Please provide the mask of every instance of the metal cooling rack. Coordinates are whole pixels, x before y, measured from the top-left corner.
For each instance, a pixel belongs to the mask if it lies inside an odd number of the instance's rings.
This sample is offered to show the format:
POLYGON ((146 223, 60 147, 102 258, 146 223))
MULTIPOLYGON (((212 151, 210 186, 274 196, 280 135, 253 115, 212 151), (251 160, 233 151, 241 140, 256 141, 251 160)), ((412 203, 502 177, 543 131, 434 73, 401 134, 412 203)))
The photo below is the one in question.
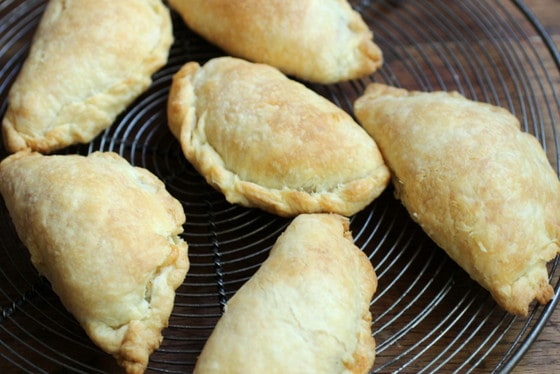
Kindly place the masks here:
MULTIPOLYGON (((546 148, 550 160, 557 171, 560 157, 558 130, 560 107, 558 87, 560 64, 558 52, 543 28, 521 1, 494 0, 446 1, 351 1, 374 31, 376 41, 384 51, 385 66, 369 78, 328 86, 308 85, 349 112, 367 83, 373 80, 411 89, 432 90, 456 90, 471 98, 503 106, 512 111, 522 122, 524 130, 534 134, 546 148)), ((489 295, 475 283, 429 240, 394 198, 390 187, 378 200, 350 220, 355 242, 369 255, 379 277, 379 287, 370 307, 374 316, 373 329, 378 346, 374 372, 509 372, 539 335, 558 301, 559 278, 558 259, 550 264, 551 281, 557 291, 553 301, 545 306, 533 306, 527 319, 515 319, 496 306, 489 295)), ((184 63, 191 60, 204 62, 223 53, 188 30, 174 13, 175 39, 167 66, 154 75, 154 84, 120 116, 114 125, 89 144, 67 148, 64 152, 86 154, 96 150, 117 152, 134 164, 150 169, 165 182, 169 191, 184 204, 187 217, 184 236, 190 247, 191 268, 185 282, 177 291, 176 304, 161 348, 151 356, 149 372, 183 373, 192 371, 196 358, 220 315, 224 304, 257 269, 289 221, 257 211, 228 204, 219 193, 210 188, 183 157, 178 144, 167 129, 165 106, 172 75, 184 63)), ((118 370, 112 359, 93 345, 29 262, 28 254, 16 235, 4 205, 0 204, 0 368, 5 372, 105 373, 118 370)), ((0 5, 0 115, 6 111, 7 93, 20 68, 45 5, 45 0, 3 0, 0 5)), ((1 159, 7 151, 0 149, 1 159)))

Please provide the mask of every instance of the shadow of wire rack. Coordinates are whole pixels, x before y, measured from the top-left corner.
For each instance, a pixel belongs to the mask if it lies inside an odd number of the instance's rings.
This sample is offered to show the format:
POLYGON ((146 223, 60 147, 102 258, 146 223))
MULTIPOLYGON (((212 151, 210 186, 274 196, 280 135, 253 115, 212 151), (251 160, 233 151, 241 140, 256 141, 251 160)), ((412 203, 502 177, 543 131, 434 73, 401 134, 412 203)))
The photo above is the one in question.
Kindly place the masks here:
MULTIPOLYGON (((521 1, 495 0, 449 1, 365 1, 350 1, 374 31, 376 41, 384 51, 385 63, 381 70, 364 79, 328 86, 308 85, 348 112, 368 82, 374 81, 421 90, 457 90, 470 98, 506 107, 520 119, 524 130, 535 135, 545 147, 551 163, 558 172, 560 158, 558 126, 560 122, 559 55, 549 36, 521 1)), ((373 372, 467 372, 476 370, 488 372, 509 372, 541 332, 558 301, 560 272, 557 259, 550 264, 551 281, 556 291, 553 301, 545 306, 532 306, 528 319, 516 319, 499 309, 487 294, 437 248, 410 219, 389 188, 379 199, 350 219, 355 241, 369 255, 379 277, 379 286, 371 305, 374 335, 377 342, 377 357, 373 372)), ((192 371, 196 358, 220 315, 224 303, 257 269, 289 221, 262 212, 228 204, 219 193, 210 188, 183 157, 179 146, 166 127, 165 105, 172 75, 185 62, 195 60, 202 63, 223 53, 186 28, 177 15, 173 14, 175 41, 166 66, 155 74, 153 85, 120 116, 114 125, 89 144, 71 147, 61 152, 86 154, 96 150, 117 152, 136 165, 148 168, 165 182, 169 191, 183 203, 187 216, 184 236, 189 243, 191 268, 185 282, 177 291, 176 303, 162 346, 151 357, 148 372, 184 373, 192 371)), ((0 208, 0 366, 2 372, 66 372, 101 373, 118 371, 112 359, 93 345, 30 263, 26 250, 18 239, 2 201, 0 208)), ((0 115, 6 111, 8 91, 28 51, 31 39, 44 8, 45 0, 3 0, 0 6, 0 115)), ((7 156, 2 147, 0 157, 7 156)))

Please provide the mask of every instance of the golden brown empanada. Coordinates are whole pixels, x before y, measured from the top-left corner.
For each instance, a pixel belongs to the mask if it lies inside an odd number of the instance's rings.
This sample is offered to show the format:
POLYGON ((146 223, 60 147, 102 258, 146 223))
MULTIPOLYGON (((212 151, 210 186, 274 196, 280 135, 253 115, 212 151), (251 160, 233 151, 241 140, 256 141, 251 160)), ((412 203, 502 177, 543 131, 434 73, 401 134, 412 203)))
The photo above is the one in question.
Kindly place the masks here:
POLYGON ((47 278, 64 305, 77 319, 90 337, 100 348, 113 355, 129 373, 141 373, 145 369, 152 351, 158 348, 162 339, 161 331, 167 324, 174 304, 175 290, 182 282, 188 269, 187 243, 179 237, 185 217, 181 204, 168 193, 160 180, 145 169, 134 167, 114 153, 94 153, 87 157, 75 155, 59 156, 45 156, 27 151, 21 151, 3 160, 0 166, 0 190, 19 236, 31 255, 31 260, 37 270, 47 278))
POLYGON ((374 365, 375 343, 371 329, 370 301, 377 288, 376 275, 368 257, 354 245, 347 218, 333 214, 304 214, 295 218, 275 243, 268 258, 261 267, 237 292, 228 302, 223 314, 205 345, 195 367, 195 373, 302 373, 365 373, 374 365))
POLYGON ((330 212, 351 215, 364 208, 382 192, 389 182, 389 172, 374 141, 346 112, 301 84, 287 78, 275 68, 230 57, 212 59, 201 68, 196 62, 188 63, 174 76, 168 103, 169 125, 174 135, 180 140, 185 156, 212 186, 223 192, 228 201, 286 216, 302 213, 330 212))
POLYGON ((373 41, 373 35, 368 26, 358 13, 354 11, 346 0, 237 0, 170 0, 169 4, 179 13, 190 28, 231 55, 244 58, 254 62, 265 63, 276 67, 285 73, 305 80, 323 83, 330 83, 357 78, 372 73, 382 65, 382 51, 373 41))
POLYGON ((30 51, 19 74, 9 92, 8 106, 2 125, 4 142, 8 151, 13 152, 27 148, 46 153, 76 143, 87 143, 112 124, 118 114, 149 86, 152 74, 166 63, 169 49, 173 39, 169 10, 158 0, 75 0, 71 1, 51 0, 47 6, 32 42, 30 51))
POLYGON ((560 225, 560 183, 539 142, 531 135, 521 131, 519 121, 507 110, 489 104, 470 101, 457 93, 435 92, 431 93, 411 92, 379 84, 371 84, 362 97, 355 102, 355 112, 358 119, 377 142, 392 172, 396 193, 413 218, 436 243, 474 279, 490 292, 499 305, 510 312, 522 316, 527 315, 529 305, 534 299, 543 304, 549 301, 555 293, 548 280, 547 264, 559 251, 560 225))

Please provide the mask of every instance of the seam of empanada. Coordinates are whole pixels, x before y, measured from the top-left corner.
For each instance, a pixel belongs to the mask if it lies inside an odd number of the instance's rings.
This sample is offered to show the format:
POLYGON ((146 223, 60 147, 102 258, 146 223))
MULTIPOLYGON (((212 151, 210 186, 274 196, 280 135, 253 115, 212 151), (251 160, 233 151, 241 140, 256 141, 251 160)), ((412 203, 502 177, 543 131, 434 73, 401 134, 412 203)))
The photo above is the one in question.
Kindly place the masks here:
POLYGON ((521 316, 527 316, 529 306, 535 299, 540 303, 547 303, 554 294, 548 279, 547 263, 559 253, 560 217, 553 207, 560 201, 560 185, 557 174, 549 164, 546 153, 535 137, 521 130, 518 119, 506 109, 486 103, 472 101, 457 93, 411 91, 372 82, 354 105, 355 114, 364 127, 376 141, 393 173, 395 192, 412 217, 432 239, 439 246, 478 283, 488 290, 498 304, 509 312, 521 316))
MULTIPOLYGON (((222 155, 209 140, 206 131, 208 113, 206 108, 197 108, 202 99, 197 97, 196 84, 217 86, 219 78, 212 75, 194 62, 185 64, 174 76, 168 103, 168 115, 169 127, 180 143, 184 154, 189 161, 205 178, 208 183, 223 193, 228 201, 251 207, 257 207, 279 215, 289 216, 297 212, 334 212, 351 216, 381 194, 389 182, 390 174, 375 144, 363 129, 351 121, 340 123, 349 126, 355 124, 348 144, 363 145, 362 152, 372 159, 359 159, 371 169, 354 170, 350 173, 332 174, 333 185, 315 182, 311 184, 288 182, 280 187, 275 186, 280 182, 272 180, 269 184, 254 181, 250 173, 245 177, 226 166, 226 155, 222 155), (363 134, 365 143, 358 140, 363 134)), ((260 74, 270 73, 270 85, 280 85, 290 81, 274 69, 260 65, 254 65, 239 59, 229 58, 222 58, 208 62, 223 75, 228 74, 232 71, 244 75, 247 69, 257 68, 260 74)), ((334 121, 345 121, 342 110, 340 114, 325 102, 324 112, 305 114, 315 119, 325 117, 334 121)), ((283 177, 268 162, 263 164, 271 176, 283 177)), ((271 100, 273 104, 280 105, 283 99, 262 97, 262 101, 271 100)), ((295 174, 300 166, 295 162, 292 169, 295 174)), ((249 107, 248 114, 257 116, 249 107)), ((235 128, 233 124, 224 123, 223 125, 235 128)), ((276 117, 271 116, 267 120, 272 122, 276 117)), ((312 177, 322 178, 317 172, 312 177)), ((301 86, 302 91, 307 93, 307 89, 301 86)), ((203 100, 218 100, 214 97, 203 100)), ((345 155, 341 157, 351 157, 354 155, 345 155)), ((321 100, 312 96, 312 100, 321 100)), ((289 157, 283 153, 280 157, 289 157)), ((214 118, 213 126, 217 126, 214 118)), ((328 152, 338 152, 334 149, 328 152)))
MULTIPOLYGON (((106 128, 110 126, 115 118, 120 113, 151 84, 151 75, 167 61, 168 50, 173 40, 169 10, 158 0, 140 5, 152 12, 151 16, 158 22, 157 29, 158 35, 153 37, 153 44, 142 60, 131 66, 127 66, 124 79, 121 75, 114 77, 114 82, 107 82, 102 91, 96 91, 94 86, 90 92, 75 90, 81 96, 64 97, 63 92, 59 95, 64 99, 53 103, 58 98, 54 93, 49 97, 50 103, 43 97, 35 99, 29 91, 28 85, 34 78, 35 70, 41 59, 36 56, 45 53, 43 46, 58 42, 53 40, 38 39, 36 34, 30 54, 10 91, 8 108, 2 126, 6 148, 12 153, 27 148, 46 153, 76 143, 86 143, 106 128), (40 105, 45 107, 45 111, 56 109, 50 113, 41 113, 41 119, 37 119, 40 105), (55 108, 58 103, 62 104, 59 108, 55 108)), ((67 10, 56 8, 57 4, 67 8, 66 3, 53 3, 49 13, 52 19, 45 19, 43 26, 38 28, 38 34, 51 23, 63 22, 67 10), (60 10, 55 15, 54 10, 60 10)), ((69 83, 63 79, 55 83, 61 86, 65 84, 81 84, 81 77, 69 83)), ((55 57, 51 56, 51 64, 57 63, 55 57)), ((83 76, 83 83, 90 77, 83 76)))

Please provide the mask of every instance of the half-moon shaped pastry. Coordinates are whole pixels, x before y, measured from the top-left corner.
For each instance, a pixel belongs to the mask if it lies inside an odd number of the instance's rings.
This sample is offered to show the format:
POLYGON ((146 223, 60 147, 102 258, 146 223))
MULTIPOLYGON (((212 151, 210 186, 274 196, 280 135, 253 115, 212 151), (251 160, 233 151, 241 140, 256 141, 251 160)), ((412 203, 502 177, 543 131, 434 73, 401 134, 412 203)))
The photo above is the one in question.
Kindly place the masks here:
POLYGON ((527 316, 529 304, 535 299, 543 305, 552 298, 554 291, 549 282, 547 264, 559 251, 560 227, 560 183, 542 147, 535 137, 521 130, 518 120, 505 109, 488 104, 469 100, 457 93, 437 92, 428 93, 407 91, 379 84, 371 84, 362 97, 355 102, 355 112, 358 119, 377 142, 392 172, 396 194, 412 217, 437 244, 476 281, 489 291, 498 304, 512 314, 527 316))
POLYGON ((243 0, 239 1, 223 0, 170 0, 168 4, 179 13, 190 28, 231 55, 260 63, 265 63, 278 68, 286 74, 306 80, 321 83, 331 83, 357 78, 373 73, 383 64, 382 51, 373 41, 373 34, 358 12, 353 10, 347 0, 243 0))
POLYGON ((372 335, 370 303, 377 286, 376 274, 368 258, 353 242, 347 218, 332 214, 304 214, 295 218, 275 243, 268 258, 257 272, 247 281, 227 303, 224 313, 207 341, 197 362, 194 373, 302 373, 367 373, 374 363, 375 355, 375 341, 372 335))
POLYGON ((131 374, 145 371, 151 352, 158 348, 162 340, 161 330, 166 327, 174 304, 175 290, 183 281, 189 266, 187 255, 187 243, 179 237, 185 217, 181 204, 168 193, 160 180, 145 169, 134 167, 114 153, 94 153, 87 157, 75 155, 57 156, 44 156, 36 152, 21 151, 3 160, 0 166, 0 189, 18 235, 31 254, 31 260, 36 269, 47 278, 63 304, 75 317, 95 344, 113 356, 131 374))
POLYGON ((112 124, 117 116, 151 84, 151 75, 166 63, 169 49, 173 39, 169 9, 159 0, 76 0, 70 1, 50 0, 46 8, 32 42, 30 52, 9 92, 7 109, 2 125, 4 143, 9 152, 14 152, 27 148, 46 153, 77 143, 87 143, 112 124))
POLYGON ((389 182, 389 172, 374 141, 346 112, 301 84, 289 79, 273 67, 229 57, 212 59, 201 68, 196 62, 187 63, 174 76, 168 103, 168 118, 171 131, 180 140, 185 156, 210 184, 222 192, 229 202, 262 209, 283 216, 291 216, 301 213, 328 212, 351 215, 364 208, 382 192, 389 182))

